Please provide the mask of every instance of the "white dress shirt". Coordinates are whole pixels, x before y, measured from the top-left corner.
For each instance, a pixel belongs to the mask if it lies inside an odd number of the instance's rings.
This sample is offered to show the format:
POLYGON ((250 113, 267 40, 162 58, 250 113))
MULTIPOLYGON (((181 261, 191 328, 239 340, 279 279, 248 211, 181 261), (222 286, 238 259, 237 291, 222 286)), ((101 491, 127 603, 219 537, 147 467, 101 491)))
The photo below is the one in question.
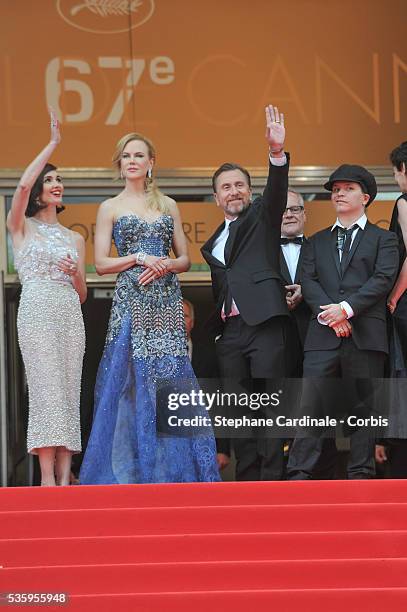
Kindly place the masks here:
MULTIPOLYGON (((353 231, 352 233, 350 249, 352 247, 353 243, 354 240, 359 229, 365 230, 364 229, 365 227, 367 222, 367 218, 366 214, 363 214, 359 219, 355 221, 353 225, 355 226, 353 231)), ((339 220, 340 219, 336 219, 336 221, 332 227, 330 231, 334 231, 336 227, 340 227, 341 228, 346 229, 339 220)), ((338 249, 340 261, 341 261, 342 257, 342 250, 338 249)))
MULTIPOLYGON (((281 245, 281 247, 287 266, 292 282, 295 283, 295 279, 297 270, 298 262, 302 245, 291 242, 286 244, 281 245)), ((298 236, 303 238, 303 233, 298 236)))
POLYGON ((234 219, 225 219, 225 226, 221 233, 215 241, 213 246, 212 253, 213 256, 224 264, 225 264, 224 250, 229 234, 229 227, 231 223, 235 221, 237 217, 234 219))

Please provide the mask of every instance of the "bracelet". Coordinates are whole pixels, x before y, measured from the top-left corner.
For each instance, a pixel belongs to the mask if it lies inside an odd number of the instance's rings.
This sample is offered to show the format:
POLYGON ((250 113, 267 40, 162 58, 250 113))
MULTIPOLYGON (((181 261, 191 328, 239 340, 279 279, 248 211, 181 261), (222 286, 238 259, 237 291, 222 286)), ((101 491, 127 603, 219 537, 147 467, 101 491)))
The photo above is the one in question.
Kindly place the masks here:
POLYGON ((140 265, 142 265, 145 263, 146 255, 147 257, 146 253, 141 252, 137 252, 135 255, 136 263, 140 265))

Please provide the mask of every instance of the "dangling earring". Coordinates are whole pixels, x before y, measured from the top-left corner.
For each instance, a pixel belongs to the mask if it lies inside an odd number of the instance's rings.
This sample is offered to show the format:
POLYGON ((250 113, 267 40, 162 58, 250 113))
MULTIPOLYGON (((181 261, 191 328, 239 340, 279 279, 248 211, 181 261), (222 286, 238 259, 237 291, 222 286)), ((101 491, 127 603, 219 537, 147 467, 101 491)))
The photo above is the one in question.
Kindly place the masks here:
POLYGON ((120 170, 120 177, 123 181, 125 177, 124 178, 124 174, 122 168, 120 170))
POLYGON ((148 190, 150 185, 152 182, 152 171, 150 167, 147 172, 146 177, 144 183, 144 187, 146 191, 148 190))

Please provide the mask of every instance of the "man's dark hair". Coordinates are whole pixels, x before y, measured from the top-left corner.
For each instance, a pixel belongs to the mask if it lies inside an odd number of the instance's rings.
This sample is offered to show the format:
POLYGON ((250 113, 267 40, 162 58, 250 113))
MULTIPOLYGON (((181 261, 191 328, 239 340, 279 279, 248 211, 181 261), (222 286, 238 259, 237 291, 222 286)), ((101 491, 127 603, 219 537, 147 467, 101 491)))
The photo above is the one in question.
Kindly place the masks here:
POLYGON ((405 164, 405 168, 407 171, 407 141, 404 141, 390 153, 390 160, 393 166, 397 168, 397 170, 401 171, 403 162, 405 164))
POLYGON ((217 169, 213 175, 212 179, 212 183, 213 191, 216 192, 216 181, 220 174, 227 171, 239 170, 244 174, 247 179, 248 184, 251 189, 251 180, 249 172, 243 167, 237 164, 233 163, 224 163, 217 169))

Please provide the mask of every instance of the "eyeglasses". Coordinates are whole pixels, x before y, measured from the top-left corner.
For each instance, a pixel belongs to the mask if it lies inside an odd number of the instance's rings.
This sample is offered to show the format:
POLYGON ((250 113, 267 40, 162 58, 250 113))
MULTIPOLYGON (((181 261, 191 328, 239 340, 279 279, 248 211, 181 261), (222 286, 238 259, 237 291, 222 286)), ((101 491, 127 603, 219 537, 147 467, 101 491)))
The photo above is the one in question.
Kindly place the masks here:
POLYGON ((304 206, 291 206, 293 207, 289 207, 284 210, 283 215, 285 215, 289 213, 293 214, 297 214, 304 210, 304 206))

